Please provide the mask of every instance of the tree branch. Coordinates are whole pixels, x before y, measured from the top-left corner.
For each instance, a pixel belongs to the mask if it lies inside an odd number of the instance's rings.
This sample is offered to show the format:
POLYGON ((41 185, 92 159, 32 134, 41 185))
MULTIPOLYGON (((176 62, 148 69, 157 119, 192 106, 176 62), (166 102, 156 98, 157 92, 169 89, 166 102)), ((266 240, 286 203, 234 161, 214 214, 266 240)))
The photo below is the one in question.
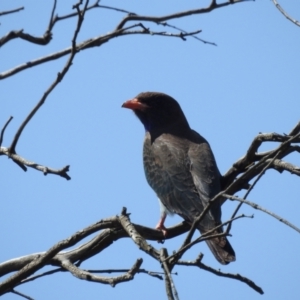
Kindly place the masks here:
POLYGON ((202 269, 212 273, 218 276, 234 279, 245 283, 250 287, 256 291, 261 294, 264 294, 263 290, 252 281, 249 279, 239 274, 224 273, 219 270, 214 269, 206 265, 201 262, 202 257, 200 254, 196 260, 192 261, 178 261, 177 265, 192 266, 196 266, 202 269))
POLYGON ((24 9, 24 7, 20 7, 18 8, 6 11, 0 12, 0 16, 1 16, 14 13, 17 12, 18 12, 24 9))
POLYGON ((290 21, 296 25, 300 27, 300 22, 288 15, 284 9, 280 6, 276 0, 272 0, 277 9, 290 21))
MULTIPOLYGON (((10 117, 7 121, 3 127, 1 131, 0 140, 0 149, 3 141, 4 133, 8 125, 11 121, 13 118, 11 115, 10 117)), ((1 151, 0 154, 1 156, 1 151)))
MULTIPOLYGON (((197 14, 207 13, 215 9, 224 7, 233 4, 249 1, 247 0, 228 1, 217 5, 214 0, 209 7, 203 8, 176 13, 160 17, 146 16, 141 16, 135 13, 121 9, 112 7, 99 5, 99 0, 92 5, 86 8, 86 11, 95 8, 109 9, 129 14, 121 20, 114 30, 110 33, 105 35, 101 35, 95 38, 89 39, 77 45, 77 51, 85 50, 92 47, 97 47, 116 37, 135 34, 159 35, 162 36, 175 37, 185 40, 185 37, 190 36, 204 43, 214 45, 216 44, 199 38, 200 37, 194 36, 202 31, 200 30, 196 30, 191 32, 183 30, 175 26, 166 23, 167 20, 171 20, 197 14), (140 26, 147 27, 140 23, 131 26, 125 27, 125 24, 130 21, 135 21, 150 22, 157 25, 169 27, 179 31, 179 33, 163 32, 152 30, 128 31, 130 28, 140 26)), ((0 46, 2 45, 11 39, 18 37, 23 38, 30 42, 38 42, 41 44, 49 43, 52 37, 51 32, 56 22, 76 16, 78 12, 62 16, 62 17, 57 16, 53 18, 55 3, 52 11, 50 24, 43 37, 37 38, 25 33, 21 30, 17 31, 12 31, 0 40, 0 46)), ((0 75, 0 80, 11 76, 19 72, 46 62, 57 59, 71 53, 72 49, 71 47, 65 49, 41 58, 35 59, 3 72, 0 75)))
POLYGON ((281 222, 285 224, 295 230, 299 233, 300 233, 300 229, 294 225, 283 218, 268 210, 262 207, 255 203, 248 200, 243 199, 236 196, 233 196, 228 194, 224 194, 224 198, 225 197, 228 199, 238 201, 242 203, 244 203, 256 209, 266 213, 275 218, 281 222))
POLYGON ((5 155, 12 159, 12 160, 26 172, 27 170, 26 166, 42 172, 45 176, 49 174, 57 175, 62 177, 68 180, 72 179, 71 178, 68 174, 70 166, 68 165, 60 169, 55 169, 30 161, 24 158, 17 154, 12 154, 9 152, 9 148, 1 147, 0 150, 0 156, 5 155))
POLYGON ((160 257, 161 265, 164 271, 165 275, 165 284, 167 296, 169 300, 179 300, 178 293, 175 286, 174 282, 171 275, 171 269, 166 259, 168 256, 167 250, 164 248, 162 248, 160 252, 160 257))
POLYGON ((237 3, 246 2, 245 0, 230 1, 218 4, 213 0, 209 6, 205 8, 203 8, 191 10, 180 12, 159 17, 148 16, 144 16, 135 14, 134 15, 130 14, 127 16, 117 25, 116 30, 122 29, 126 24, 127 22, 132 21, 147 21, 156 23, 160 23, 168 20, 180 18, 193 15, 208 13, 215 9, 216 9, 237 3))

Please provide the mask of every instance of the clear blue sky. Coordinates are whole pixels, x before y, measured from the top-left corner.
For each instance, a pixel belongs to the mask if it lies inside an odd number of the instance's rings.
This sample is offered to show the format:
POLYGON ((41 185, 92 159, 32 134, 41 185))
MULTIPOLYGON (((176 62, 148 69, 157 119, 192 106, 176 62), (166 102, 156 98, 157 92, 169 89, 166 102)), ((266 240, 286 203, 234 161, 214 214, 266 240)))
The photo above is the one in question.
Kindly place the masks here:
MULTIPOLYGON (((144 178, 142 158, 143 127, 130 111, 121 108, 122 103, 142 91, 160 91, 169 94, 179 101, 192 127, 208 139, 215 154, 219 168, 223 174, 239 158, 244 155, 253 138, 260 132, 288 133, 300 120, 299 107, 300 85, 299 69, 300 65, 300 28, 283 17, 271 1, 257 1, 233 5, 205 15, 194 16, 169 22, 187 30, 203 29, 200 38, 217 43, 217 47, 205 45, 190 37, 185 43, 181 39, 134 35, 115 39, 99 48, 89 49, 78 54, 69 72, 26 128, 17 147, 17 152, 27 159, 55 168, 70 164, 71 182, 53 175, 45 176, 31 168, 26 173, 5 157, 1 157, 0 237, 1 241, 0 261, 46 250, 60 240, 97 221, 120 213, 122 207, 126 206, 133 222, 154 228, 160 215, 156 197, 144 178)), ((184 259, 193 260, 199 252, 204 253, 204 263, 224 271, 247 276, 263 288, 265 295, 261 296, 241 282, 218 277, 195 268, 176 267, 174 279, 181 299, 299 299, 300 235, 267 215, 244 206, 240 212, 256 215, 254 219, 242 219, 234 223, 230 241, 237 253, 237 261, 224 267, 215 260, 205 244, 200 244, 185 255, 184 259)), ((146 275, 137 275, 133 281, 112 287, 78 280, 68 273, 45 277, 16 289, 36 299, 166 299, 164 283, 146 275)), ((3 146, 8 147, 20 124, 65 64, 67 57, 22 72, 1 82, 1 99, 0 124, 4 124, 10 115, 15 116, 6 131, 3 146)), ((250 194, 249 199, 287 219, 299 227, 299 176, 269 171, 250 194)), ((76 19, 58 23, 53 32, 53 40, 49 46, 37 46, 15 39, 1 48, 0 72, 35 58, 69 47, 76 19)), ((16 14, 1 17, 1 36, 12 30, 22 29, 36 35, 42 35, 47 25, 53 1, 23 1, 1 2, 0 11, 24 5, 26 9, 16 14)), ((144 259, 143 267, 151 271, 161 271, 160 266, 143 253, 128 239, 124 239, 84 264, 83 268, 105 269, 110 268, 130 268, 138 256, 144 259)), ((101 1, 102 5, 113 5, 142 14, 161 15, 206 5, 207 1, 191 1, 163 2, 157 1, 101 1)), ((98 9, 87 13, 79 41, 111 31, 123 14, 98 9)), ((281 0, 280 4, 296 18, 300 20, 300 4, 298 0, 281 0)), ((57 11, 60 15, 70 12, 74 1, 58 1, 57 11)), ((185 236, 164 243, 170 252, 177 249, 185 236)), ((236 204, 227 202, 223 207, 223 220, 229 217, 236 204)), ((286 160, 300 166, 299 155, 292 155, 286 160)), ((180 217, 167 218, 167 226, 180 222, 180 217)), ((3 299, 18 299, 17 295, 5 295, 3 299)), ((270 149, 275 144, 268 144, 262 149, 270 149)), ((162 246, 151 241, 157 249, 162 246)))

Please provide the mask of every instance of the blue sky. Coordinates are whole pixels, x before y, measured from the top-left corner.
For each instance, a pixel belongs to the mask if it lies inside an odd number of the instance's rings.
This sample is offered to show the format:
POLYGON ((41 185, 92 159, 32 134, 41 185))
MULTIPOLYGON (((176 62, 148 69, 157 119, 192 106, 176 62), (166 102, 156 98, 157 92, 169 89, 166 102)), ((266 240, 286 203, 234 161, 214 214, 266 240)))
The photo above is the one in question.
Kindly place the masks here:
MULTIPOLYGON (((57 169, 69 164, 71 181, 53 175, 45 176, 30 168, 26 173, 6 157, 1 157, 1 182, 0 221, 2 245, 0 255, 1 262, 15 257, 46 250, 56 243, 98 220, 119 214, 124 205, 130 213, 132 222, 154 228, 160 215, 156 196, 145 180, 142 163, 142 146, 144 130, 137 118, 129 111, 121 108, 122 103, 142 91, 161 91, 173 96, 180 103, 191 126, 209 141, 214 152, 221 173, 226 172, 237 159, 244 155, 253 138, 260 132, 288 133, 299 121, 299 106, 300 86, 299 82, 300 52, 299 28, 283 17, 271 1, 250 1, 217 10, 211 13, 175 20, 169 23, 188 30, 203 29, 200 38, 217 43, 217 47, 204 44, 190 37, 186 42, 179 39, 136 35, 114 39, 100 47, 83 51, 77 55, 69 72, 25 129, 17 146, 17 152, 27 159, 57 169)), ((204 263, 225 272, 238 273, 251 279, 264 290, 265 296, 259 295, 243 283, 213 275, 195 268, 175 267, 177 274, 174 278, 180 299, 261 299, 299 299, 299 256, 300 238, 298 233, 261 212, 242 206, 241 213, 254 214, 254 219, 241 219, 234 223, 230 241, 236 252, 237 261, 224 267, 215 260, 205 244, 200 244, 185 255, 184 259, 193 261, 199 252, 204 253, 204 263)), ((78 280, 68 273, 45 277, 17 289, 36 299, 166 299, 163 281, 140 274, 131 282, 112 287, 78 280)), ((10 116, 15 117, 6 130, 3 146, 8 146, 21 123, 65 64, 67 57, 22 72, 1 82, 1 99, 0 124, 4 124, 10 116)), ((250 194, 249 199, 287 219, 299 227, 299 177, 269 170, 250 194)), ((52 42, 47 46, 38 46, 16 39, 1 48, 0 73, 25 62, 69 47, 76 19, 59 22, 54 29, 52 42)), ((25 11, 1 17, 1 36, 12 30, 22 29, 36 35, 42 35, 48 23, 52 1, 17 1, 7 2, 0 5, 0 11, 24 5, 25 11)), ((138 257, 144 258, 143 267, 151 271, 161 271, 160 265, 141 253, 129 239, 123 239, 81 266, 87 269, 130 268, 138 257)), ((140 14, 162 15, 207 5, 206 1, 171 2, 151 1, 101 1, 103 5, 117 6, 140 14)), ((112 31, 123 14, 98 9, 88 12, 78 41, 112 31)), ((300 19, 300 4, 295 0, 280 0, 280 4, 296 19, 300 19)), ((58 1, 58 15, 69 13, 74 2, 70 1, 58 1)), ((164 244, 170 253, 178 248, 185 237, 181 236, 164 244)), ((236 204, 228 201, 223 205, 223 222, 230 216, 236 204)), ((292 154, 285 160, 300 166, 299 155, 292 154)), ((180 217, 167 218, 166 226, 180 222, 180 217)), ((263 146, 262 150, 270 149, 276 145, 272 143, 263 146)), ((15 299, 19 296, 9 294, 2 299, 15 299)), ((162 245, 151 242, 158 249, 162 245)))

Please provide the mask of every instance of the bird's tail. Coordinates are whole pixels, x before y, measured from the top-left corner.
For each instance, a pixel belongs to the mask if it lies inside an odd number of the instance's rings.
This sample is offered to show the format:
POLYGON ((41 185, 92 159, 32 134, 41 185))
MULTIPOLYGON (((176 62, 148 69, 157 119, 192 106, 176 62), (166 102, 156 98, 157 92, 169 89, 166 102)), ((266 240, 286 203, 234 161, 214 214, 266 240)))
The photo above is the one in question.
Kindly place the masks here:
MULTIPOLYGON (((236 260, 235 253, 232 247, 229 242, 225 236, 221 236, 223 237, 217 237, 210 239, 206 240, 207 243, 211 251, 215 257, 220 263, 225 265, 236 260)), ((213 233, 213 235, 216 234, 222 233, 221 229, 213 233)), ((204 233, 202 229, 201 231, 203 233, 204 233)))

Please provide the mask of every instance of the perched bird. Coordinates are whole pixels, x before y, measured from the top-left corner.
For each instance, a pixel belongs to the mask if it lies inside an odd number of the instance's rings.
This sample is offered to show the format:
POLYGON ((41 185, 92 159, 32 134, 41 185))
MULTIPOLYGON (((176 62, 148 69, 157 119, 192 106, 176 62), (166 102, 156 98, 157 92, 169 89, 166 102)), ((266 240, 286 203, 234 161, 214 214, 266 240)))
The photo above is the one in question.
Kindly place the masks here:
MULTIPOLYGON (((220 192, 220 180, 221 176, 216 164, 215 158, 207 141, 199 134, 191 129, 186 118, 177 101, 166 94, 155 92, 143 92, 134 98, 123 103, 122 107, 131 109, 144 125, 146 132, 143 150, 143 161, 146 178, 149 184, 156 193, 161 203, 161 218, 156 228, 161 230, 166 234, 167 232, 164 223, 167 214, 177 214, 187 221, 192 224, 196 217, 200 215, 209 201, 220 192)), ((213 238, 206 241, 215 258, 222 264, 227 264, 235 260, 235 252, 226 238, 222 236, 213 238)), ((202 234, 221 224, 221 201, 214 201, 197 227, 202 234)), ((222 233, 222 228, 214 230, 213 234, 222 233)))

